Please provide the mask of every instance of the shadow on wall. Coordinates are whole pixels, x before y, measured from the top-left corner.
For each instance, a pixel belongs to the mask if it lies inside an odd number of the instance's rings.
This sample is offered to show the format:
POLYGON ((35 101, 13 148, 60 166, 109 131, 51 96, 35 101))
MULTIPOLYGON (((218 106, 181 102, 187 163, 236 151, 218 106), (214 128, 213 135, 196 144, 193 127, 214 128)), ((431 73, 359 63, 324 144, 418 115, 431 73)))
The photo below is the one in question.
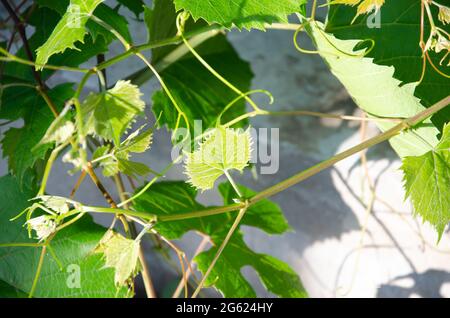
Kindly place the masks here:
MULTIPOLYGON (((339 239, 343 234, 360 230, 360 225, 352 209, 343 199, 332 179, 332 171, 358 201, 359 197, 347 183, 348 175, 356 169, 360 169, 360 162, 356 161, 348 173, 344 174, 335 168, 328 169, 282 192, 271 199, 280 205, 294 231, 306 235, 308 241, 300 242, 297 237, 292 237, 291 248, 301 255, 306 247, 312 244, 329 239, 339 239)), ((280 127, 280 169, 275 175, 260 175, 256 180, 249 176, 240 178, 241 182, 255 190, 260 190, 275 184, 328 158, 339 151, 340 145, 357 132, 359 128, 358 124, 343 121, 331 127, 325 125, 315 118, 285 117, 270 120, 271 123, 258 121, 254 127, 280 127)), ((386 159, 390 162, 397 159, 396 155, 389 149, 389 145, 384 144, 369 150, 367 155, 371 160, 386 159)), ((347 98, 332 105, 327 105, 327 111, 352 116, 356 107, 351 99, 347 98)), ((320 107, 313 108, 318 111, 322 111, 320 107)), ((374 178, 376 184, 379 178, 374 178)))
POLYGON ((436 270, 428 270, 422 273, 411 273, 407 275, 399 276, 393 279, 386 284, 382 284, 377 291, 377 297, 385 298, 390 297, 402 297, 404 298, 414 296, 418 296, 426 298, 439 298, 444 297, 440 292, 444 284, 449 283, 450 281, 450 273, 446 271, 436 270), (402 281, 406 281, 404 282, 412 281, 412 286, 408 287, 404 287, 396 285, 402 281))

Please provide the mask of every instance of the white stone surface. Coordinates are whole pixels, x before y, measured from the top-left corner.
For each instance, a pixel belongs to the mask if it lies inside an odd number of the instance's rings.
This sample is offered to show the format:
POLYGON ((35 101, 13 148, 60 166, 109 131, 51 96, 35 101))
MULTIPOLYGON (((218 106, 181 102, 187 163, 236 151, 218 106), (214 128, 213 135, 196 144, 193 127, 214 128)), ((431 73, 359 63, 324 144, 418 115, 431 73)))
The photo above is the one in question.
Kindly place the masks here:
MULTIPOLYGON (((371 149, 368 153, 370 177, 375 181, 377 196, 394 208, 396 212, 378 200, 368 215, 366 207, 370 199, 370 193, 364 183, 358 155, 352 157, 273 198, 282 208, 294 231, 281 236, 269 236, 256 229, 245 228, 247 242, 258 251, 269 253, 286 261, 299 273, 311 297, 433 297, 448 296, 450 292, 450 253, 448 233, 436 246, 436 233, 427 225, 412 217, 410 204, 405 203, 401 182, 400 162, 386 143, 371 149), (362 229, 366 223, 364 234, 362 229)), ((332 76, 323 62, 316 56, 302 55, 293 48, 291 31, 269 31, 265 32, 231 32, 229 38, 243 58, 250 62, 255 75, 252 88, 263 88, 272 92, 276 100, 273 109, 280 110, 300 109, 351 114, 357 112, 353 103, 337 80, 332 76)), ((280 170, 278 174, 260 176, 255 181, 249 172, 237 178, 240 182, 256 190, 262 189, 360 142, 359 124, 310 118, 283 117, 269 118, 256 118, 252 123, 256 127, 280 127, 280 170)), ((139 158, 155 169, 162 169, 170 160, 170 147, 168 134, 162 130, 156 133, 152 150, 139 158)), ((155 283, 161 292, 176 279, 174 271, 166 266, 161 257, 146 244, 155 283)), ((67 166, 58 162, 50 178, 49 192, 53 194, 68 195, 76 179, 66 174, 67 166)), ((76 196, 88 204, 104 204, 102 196, 87 179, 76 196)), ((133 70, 139 69, 142 65, 137 59, 130 59, 119 64, 108 72, 110 83, 133 70)), ((195 234, 188 234, 179 244, 191 254, 199 240, 195 234)), ((267 296, 253 271, 247 268, 243 270, 254 283, 260 296, 267 296)), ((220 204, 221 200, 217 193, 208 193, 201 196, 203 202, 220 204)), ((183 178, 181 167, 177 166, 168 174, 170 180, 183 178)), ((134 27, 133 36, 141 41, 146 40, 145 29, 134 27)), ((158 85, 153 82, 143 86, 147 101, 150 105, 151 90, 158 85)), ((369 124, 368 136, 375 134, 377 130, 369 124)), ((7 170, 4 159, 0 164, 2 175, 7 170)), ((108 224, 109 220, 96 217, 97 222, 108 224)), ((266 106, 265 98, 261 96, 256 99, 266 106)), ((106 179, 105 184, 112 190, 113 184, 106 179)), ((91 81, 90 87, 96 90, 96 81, 91 81)), ((122 49, 118 46, 114 46, 115 54, 122 49)), ((308 42, 303 36, 303 44, 308 42)))

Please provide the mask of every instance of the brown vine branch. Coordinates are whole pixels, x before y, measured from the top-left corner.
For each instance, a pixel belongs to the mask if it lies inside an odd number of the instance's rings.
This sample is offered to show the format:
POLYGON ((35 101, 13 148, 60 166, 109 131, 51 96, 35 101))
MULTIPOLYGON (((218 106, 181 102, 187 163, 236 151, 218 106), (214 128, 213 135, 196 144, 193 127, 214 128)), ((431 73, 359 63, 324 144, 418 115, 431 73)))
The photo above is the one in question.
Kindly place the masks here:
MULTIPOLYGON (((25 52, 29 60, 32 62, 34 61, 34 57, 32 52, 27 38, 23 21, 19 17, 11 6, 8 0, 1 0, 2 4, 6 9, 13 20, 21 38, 23 43, 25 52)), ((36 71, 35 67, 31 65, 33 75, 38 86, 38 90, 41 95, 46 102, 52 112, 56 116, 54 117, 58 116, 58 112, 56 107, 54 103, 50 99, 46 91, 46 87, 41 77, 40 72, 36 71)))

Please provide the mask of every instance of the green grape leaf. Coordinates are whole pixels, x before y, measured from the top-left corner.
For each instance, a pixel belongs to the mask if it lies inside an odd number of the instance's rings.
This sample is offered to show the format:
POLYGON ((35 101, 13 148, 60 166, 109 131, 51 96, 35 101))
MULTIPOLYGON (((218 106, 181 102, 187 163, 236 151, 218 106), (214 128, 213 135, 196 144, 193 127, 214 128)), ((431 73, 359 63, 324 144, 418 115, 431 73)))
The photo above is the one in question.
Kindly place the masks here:
POLYGON ((86 32, 85 25, 95 9, 103 0, 71 0, 66 12, 58 23, 50 36, 45 43, 36 50, 36 69, 38 70, 42 69, 42 65, 46 64, 51 56, 57 53, 61 53, 70 48, 76 49, 75 43, 79 42, 83 42, 86 32))
POLYGON ((119 80, 114 87, 104 92, 98 93, 91 93, 82 104, 82 109, 85 128, 85 134, 94 133, 102 137, 107 140, 112 140, 116 145, 120 145, 120 138, 134 121, 136 116, 142 113, 145 107, 145 103, 141 98, 142 94, 138 87, 127 81, 119 80))
MULTIPOLYGON (((93 14, 95 16, 110 26, 116 31, 129 43, 133 42, 128 27, 128 21, 114 9, 113 9, 106 5, 100 4, 95 10, 93 14)), ((116 36, 107 29, 94 21, 89 20, 86 24, 86 26, 95 42, 98 36, 102 36, 106 40, 107 44, 115 40, 116 40, 116 36)))
MULTIPOLYGON (((241 269, 246 266, 251 266, 257 271, 265 287, 273 293, 282 297, 305 297, 306 293, 297 274, 285 263, 270 256, 252 251, 243 240, 243 234, 237 230, 222 254, 208 279, 207 284, 212 285, 223 293, 225 297, 255 297, 256 293, 247 280, 241 273, 241 269)), ((182 215, 189 212, 200 211, 206 208, 196 201, 197 191, 184 182, 174 181, 154 183, 148 190, 134 201, 134 209, 141 211, 150 211, 158 216, 167 215, 182 215)), ((236 216, 236 212, 217 215, 166 222, 158 222, 155 226, 156 230, 169 239, 179 239, 186 233, 190 231, 197 231, 209 236, 213 244, 212 248, 194 258, 203 274, 210 264, 213 256, 224 239, 236 216)), ((255 208, 250 208, 242 219, 241 224, 257 227, 271 234, 280 234, 288 229, 287 223, 283 216, 279 207, 268 200, 264 200, 255 208)), ((224 203, 228 204, 233 198, 229 184, 224 184, 219 187, 224 197, 224 203)), ((239 186, 244 195, 252 195, 252 191, 242 186, 239 186)))
POLYGON ((123 172, 125 174, 134 178, 145 176, 153 172, 148 166, 142 163, 128 160, 124 159, 118 158, 118 165, 119 171, 123 172))
MULTIPOLYGON (((24 126, 20 128, 11 128, 5 133, 4 137, 1 141, 3 150, 3 156, 8 158, 8 165, 11 172, 15 175, 21 183, 27 170, 34 167, 36 163, 39 159, 43 159, 48 150, 53 146, 50 144, 46 144, 36 147, 45 135, 54 118, 52 113, 45 102, 39 94, 35 94, 34 99, 30 99, 18 105, 18 111, 23 112, 24 122, 24 126)), ((57 107, 62 108, 66 100, 70 99, 73 95, 72 84, 66 83, 58 86, 48 91, 49 98, 55 103, 57 107)))
POLYGON ((16 288, 12 286, 1 280, 0 281, 0 298, 27 298, 28 296, 27 294, 16 288))
MULTIPOLYGON (((1 91, 0 118, 8 120, 17 120, 25 116, 30 108, 34 105, 37 98, 38 98, 36 89, 32 87, 15 86, 4 88, 0 86, 1 91), (16 102, 20 100, 22 102, 19 104, 16 102)), ((21 82, 20 80, 15 82, 21 82)))
POLYGON ((446 124, 441 140, 434 149, 420 156, 410 157, 404 158, 402 167, 406 191, 406 197, 410 197, 414 206, 415 213, 420 215, 424 221, 427 221, 435 227, 438 233, 438 241, 441 238, 445 228, 450 220, 450 124, 446 124))
MULTIPOLYGON (((47 251, 45 256, 41 273, 34 295, 36 297, 104 297, 126 296, 126 288, 118 290, 114 283, 114 271, 110 269, 104 269, 101 255, 93 254, 93 251, 105 233, 105 229, 94 223, 91 217, 85 216, 79 221, 64 229, 55 236, 51 243, 55 258, 47 251)), ((30 204, 29 199, 33 198, 36 194, 26 187, 20 187, 16 179, 11 176, 0 177, 0 199, 3 203, 0 207, 0 244, 15 243, 36 243, 36 241, 29 238, 26 230, 23 226, 23 218, 15 221, 9 221, 30 204)), ((1 247, 0 249, 0 279, 6 283, 25 293, 30 292, 42 248, 30 247, 1 247)))
MULTIPOLYGON (((401 86, 401 82, 394 77, 394 67, 374 64, 372 58, 363 57, 365 49, 352 53, 352 50, 360 40, 340 40, 321 30, 322 25, 318 22, 317 25, 311 25, 310 31, 318 49, 334 75, 340 80, 359 107, 374 117, 408 118, 426 109, 414 95, 417 83, 409 83, 401 86), (349 55, 343 52, 349 52, 354 55, 349 55)), ((421 155, 429 151, 438 141, 439 130, 428 119, 411 130, 403 133, 391 139, 390 143, 400 157, 421 155)), ((387 130, 397 123, 391 122, 380 122, 376 125, 383 130, 387 130)))
POLYGON ((225 0, 209 1, 187 0, 175 0, 175 5, 177 10, 187 10, 196 20, 202 18, 211 24, 216 23, 228 28, 235 26, 239 29, 245 28, 250 30, 252 28, 263 30, 265 29, 264 24, 268 23, 271 24, 275 22, 287 22, 288 15, 299 12, 302 5, 307 2, 304 0, 281 0, 277 1, 267 0, 241 0, 229 1, 225 0))
MULTIPOLYGON (((249 248, 245 243, 240 233, 236 233, 229 242, 227 247, 222 253, 205 282, 205 286, 213 286, 220 290, 225 297, 241 298, 252 297, 257 297, 253 289, 242 274, 241 269, 246 266, 250 266, 254 268, 258 274, 265 288, 272 293, 284 298, 305 298, 307 295, 297 274, 285 263, 269 255, 256 253, 249 248)), ((195 257, 195 261, 198 265, 199 270, 204 274, 214 258, 218 247, 214 247, 206 252, 204 252, 195 257)), ((219 236, 216 240, 219 243, 223 236, 219 236)))
POLYGON ((221 126, 211 131, 200 144, 198 149, 191 153, 186 153, 185 168, 185 173, 189 178, 188 182, 198 189, 205 190, 213 188, 216 180, 222 175, 230 170, 237 170, 241 172, 247 167, 251 156, 252 146, 252 141, 249 129, 243 132, 234 129, 226 128, 221 126))
POLYGON ((136 18, 138 18, 141 12, 142 13, 144 10, 144 4, 143 0, 117 0, 120 4, 127 8, 136 15, 136 18))
MULTIPOLYGON (((153 3, 153 8, 145 7, 144 10, 144 20, 146 24, 148 32, 148 43, 164 40, 175 36, 177 32, 176 21, 177 14, 172 0, 155 0, 153 3)), ((152 62, 156 63, 173 50, 173 47, 167 46, 152 49, 152 62)))
MULTIPOLYGON (((217 118, 227 104, 237 97, 236 93, 227 87, 199 63, 193 55, 190 54, 160 72, 162 77, 181 109, 187 116, 191 130, 193 130, 195 120, 201 120, 203 130, 215 127, 217 118)), ((243 92, 249 91, 251 79, 253 75, 247 62, 242 61, 223 35, 218 35, 200 45, 197 50, 202 57, 218 72, 243 92)), ((178 113, 167 95, 162 91, 157 91, 153 96, 153 103, 152 110, 155 116, 160 117, 159 124, 166 124, 169 129, 174 129, 177 123, 178 113)), ((245 113, 245 100, 240 100, 234 104, 232 108, 224 114, 221 120, 225 123, 245 113)), ((243 127, 247 121, 242 121, 235 127, 243 127)), ((185 127, 185 122, 181 120, 180 126, 185 127)))
MULTIPOLYGON (((374 25, 374 19, 372 15, 362 15, 351 25, 356 9, 342 5, 333 5, 330 10, 326 30, 338 38, 345 40, 360 40, 353 45, 359 48, 370 40, 374 41, 374 48, 367 53, 367 58, 372 58, 375 64, 394 67, 394 77, 401 81, 401 84, 414 83, 415 87, 414 94, 426 108, 447 97, 450 90, 450 80, 440 75, 428 64, 424 79, 417 86, 417 83, 421 77, 423 64, 422 59, 423 54, 419 45, 421 24, 421 1, 397 0, 395 1, 386 1, 381 9, 379 26, 374 25)), ((450 117, 450 109, 447 108, 432 116, 432 122, 441 130, 444 123, 448 122, 450 117)), ((441 72, 448 74, 450 70, 444 62, 440 67, 440 61, 445 54, 444 50, 439 54, 428 52, 435 66, 440 68, 441 72)), ((438 26, 450 33, 450 25, 441 25, 437 18, 438 13, 436 7, 432 6, 432 13, 438 26)), ((426 18, 425 29, 425 41, 428 36, 430 29, 426 18)))
POLYGON ((125 286, 130 278, 134 278, 139 272, 139 263, 138 258, 140 241, 131 240, 126 238, 119 234, 109 230, 105 235, 95 250, 95 253, 103 253, 105 260, 105 268, 114 268, 115 272, 114 281, 117 286, 125 286))

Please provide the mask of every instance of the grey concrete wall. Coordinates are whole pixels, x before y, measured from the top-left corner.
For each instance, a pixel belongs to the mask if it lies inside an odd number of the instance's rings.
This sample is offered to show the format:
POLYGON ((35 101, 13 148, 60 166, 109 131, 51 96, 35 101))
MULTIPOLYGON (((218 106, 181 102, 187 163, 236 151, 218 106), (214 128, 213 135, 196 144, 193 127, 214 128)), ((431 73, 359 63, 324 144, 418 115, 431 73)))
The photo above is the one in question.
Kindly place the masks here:
MULTIPOLYGON (((377 199, 372 210, 367 209, 370 196, 358 155, 352 157, 273 198, 282 208, 294 231, 281 236, 269 236, 256 229, 245 227, 246 240, 255 250, 271 254, 289 263, 299 273, 311 297, 433 297, 448 296, 450 292, 450 263, 449 236, 445 234, 440 244, 436 246, 436 234, 431 228, 412 217, 410 203, 404 203, 399 160, 386 143, 368 151, 368 165, 370 176, 376 185, 377 199)), ((253 88, 263 88, 272 92, 275 98, 273 110, 291 110, 298 109, 345 114, 360 114, 342 86, 332 75, 319 57, 299 54, 293 47, 291 31, 254 32, 231 32, 228 37, 244 60, 250 61, 254 75, 253 88)), ((359 142, 361 138, 357 123, 301 117, 265 117, 252 120, 254 127, 276 127, 280 129, 280 171, 275 175, 261 175, 255 180, 249 172, 237 177, 238 181, 256 190, 272 185, 359 142)), ((146 248, 154 280, 161 294, 178 281, 177 274, 147 242, 146 248)), ((156 132, 152 150, 139 158, 155 169, 162 169, 170 160, 170 145, 168 133, 162 130, 156 132)), ((68 195, 77 177, 66 174, 67 166, 58 161, 49 181, 49 192, 53 194, 68 195)), ((113 67, 108 73, 110 83, 143 66, 137 59, 130 59, 113 67)), ((104 200, 90 181, 85 181, 76 197, 90 204, 104 205, 104 200)), ((199 237, 192 232, 177 243, 191 255, 199 241, 199 237)), ((253 282, 260 296, 267 296, 252 268, 243 270, 253 282)), ((201 195, 201 200, 206 203, 221 204, 220 197, 213 191, 201 195)), ((146 31, 134 24, 132 32, 136 42, 145 41, 146 31)), ((167 179, 183 179, 182 166, 177 166, 167 174, 167 179)), ((151 108, 150 95, 158 83, 152 82, 143 86, 146 100, 151 108)), ((377 133, 376 128, 369 124, 367 138, 377 133)), ((96 217, 98 223, 109 224, 110 220, 96 217)), ((114 55, 122 50, 116 45, 110 54, 114 55)), ((7 171, 4 159, 0 164, 0 171, 7 171)), ((95 91, 97 83, 93 81, 88 86, 95 91)), ((113 188, 110 180, 104 180, 107 186, 113 188)), ((264 96, 257 99, 265 105, 264 96)), ((66 76, 65 80, 78 80, 66 76)))

